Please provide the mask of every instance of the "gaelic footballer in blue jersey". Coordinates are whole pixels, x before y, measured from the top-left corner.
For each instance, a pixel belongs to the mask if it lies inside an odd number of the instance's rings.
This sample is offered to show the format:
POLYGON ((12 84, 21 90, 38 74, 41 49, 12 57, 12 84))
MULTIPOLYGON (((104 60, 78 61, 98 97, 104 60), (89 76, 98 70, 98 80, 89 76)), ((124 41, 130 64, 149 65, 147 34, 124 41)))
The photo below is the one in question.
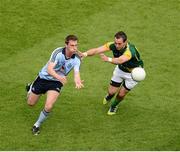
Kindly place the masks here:
POLYGON ((39 116, 32 129, 33 134, 37 135, 40 131, 40 127, 42 123, 47 117, 51 111, 55 102, 60 94, 61 89, 67 82, 67 77, 68 73, 72 70, 74 70, 74 77, 75 87, 78 89, 84 87, 82 81, 80 77, 80 67, 81 61, 77 51, 78 45, 78 38, 74 35, 70 35, 66 37, 65 42, 65 47, 61 47, 56 49, 53 51, 49 60, 46 64, 40 71, 37 78, 36 79, 32 84, 26 87, 28 92, 27 101, 28 105, 33 106, 36 104, 41 94, 47 93, 47 97, 45 102, 45 106, 43 110, 41 111, 39 116))
POLYGON ((128 92, 138 84, 138 82, 137 82, 132 79, 131 72, 133 68, 138 67, 143 67, 143 62, 140 57, 140 55, 137 49, 134 45, 127 41, 127 35, 122 31, 115 33, 114 40, 114 42, 109 42, 102 46, 88 50, 87 52, 82 53, 82 57, 91 56, 99 53, 103 61, 111 63, 116 65, 116 67, 114 70, 110 85, 109 84, 108 92, 107 96, 103 99, 103 104, 108 104, 113 97, 117 92, 117 95, 115 99, 112 103, 107 115, 111 115, 115 114, 118 107, 118 105, 124 98, 128 92), (112 51, 114 57, 112 58, 108 57, 102 53, 106 52, 107 51, 112 51))

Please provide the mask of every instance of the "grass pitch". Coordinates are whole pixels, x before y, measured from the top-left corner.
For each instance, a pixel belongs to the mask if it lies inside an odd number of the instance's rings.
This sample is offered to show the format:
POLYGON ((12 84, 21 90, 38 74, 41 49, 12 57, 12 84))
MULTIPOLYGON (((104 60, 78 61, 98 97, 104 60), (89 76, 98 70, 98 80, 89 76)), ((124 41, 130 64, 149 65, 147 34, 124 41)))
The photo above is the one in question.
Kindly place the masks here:
POLYGON ((106 1, 100 0, 96 1, 88 0, 29 0, 31 1, 23 0, 19 1, 13 0, 0 0, 0 81, 0 150, 145 150, 180 150, 180 124, 179 120, 180 116, 180 87, 179 79, 180 67, 179 63, 180 57, 179 53, 180 25, 179 19, 180 4, 180 0, 149 0, 145 1, 141 0, 136 1, 130 0, 122 1, 118 0, 106 1), (145 67, 147 74, 147 78, 128 94, 115 116, 107 116, 109 105, 105 106, 102 105, 102 100, 107 91, 107 87, 111 77, 114 65, 102 62, 98 56, 90 57, 84 60, 81 67, 81 76, 84 81, 85 88, 81 90, 75 90, 73 82, 73 73, 69 74, 68 83, 64 88, 48 120, 42 125, 41 134, 38 136, 32 136, 30 129, 37 118, 44 105, 45 96, 42 96, 40 101, 35 107, 31 108, 26 104, 24 87, 26 83, 33 80, 39 71, 49 58, 52 51, 57 47, 64 45, 64 38, 69 34, 76 34, 79 38, 79 49, 83 51, 93 47, 101 46, 108 41, 113 41, 114 34, 119 30, 123 30, 127 33, 129 40, 137 46, 145 63, 145 67))

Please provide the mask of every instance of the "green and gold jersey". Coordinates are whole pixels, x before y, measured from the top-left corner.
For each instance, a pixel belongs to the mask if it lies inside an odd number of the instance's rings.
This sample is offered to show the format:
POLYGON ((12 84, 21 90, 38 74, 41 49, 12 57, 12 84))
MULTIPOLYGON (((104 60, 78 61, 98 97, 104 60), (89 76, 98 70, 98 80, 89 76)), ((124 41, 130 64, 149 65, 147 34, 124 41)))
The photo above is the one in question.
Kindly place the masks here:
POLYGON ((132 44, 128 42, 125 48, 121 49, 122 50, 117 50, 115 45, 114 42, 109 42, 104 45, 107 49, 107 50, 111 50, 113 54, 114 57, 117 58, 121 56, 122 55, 124 55, 128 57, 129 59, 128 61, 122 64, 119 64, 118 67, 122 70, 126 72, 131 72, 133 68, 141 66, 142 68, 143 66, 143 62, 140 57, 140 55, 136 47, 132 44))

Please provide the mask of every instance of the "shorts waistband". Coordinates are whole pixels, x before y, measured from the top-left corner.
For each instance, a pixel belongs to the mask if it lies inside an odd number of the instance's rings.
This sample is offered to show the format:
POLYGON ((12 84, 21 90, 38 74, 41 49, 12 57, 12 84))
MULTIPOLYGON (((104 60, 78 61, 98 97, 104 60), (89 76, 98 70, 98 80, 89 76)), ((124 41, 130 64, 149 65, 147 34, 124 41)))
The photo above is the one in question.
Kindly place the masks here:
POLYGON ((118 65, 118 68, 125 72, 130 73, 131 73, 132 69, 127 68, 121 65, 118 65))

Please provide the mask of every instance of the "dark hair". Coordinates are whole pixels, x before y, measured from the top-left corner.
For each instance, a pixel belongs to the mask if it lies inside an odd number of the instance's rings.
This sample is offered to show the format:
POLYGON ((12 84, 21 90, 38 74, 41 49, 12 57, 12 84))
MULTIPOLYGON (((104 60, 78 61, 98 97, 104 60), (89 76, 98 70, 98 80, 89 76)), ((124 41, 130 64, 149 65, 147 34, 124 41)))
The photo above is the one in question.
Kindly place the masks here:
POLYGON ((77 36, 73 35, 68 35, 65 39, 65 43, 68 44, 70 40, 77 41, 78 41, 78 40, 77 36))
POLYGON ((124 43, 127 39, 127 35, 122 31, 120 31, 116 33, 114 37, 118 38, 116 39, 122 38, 124 43))

